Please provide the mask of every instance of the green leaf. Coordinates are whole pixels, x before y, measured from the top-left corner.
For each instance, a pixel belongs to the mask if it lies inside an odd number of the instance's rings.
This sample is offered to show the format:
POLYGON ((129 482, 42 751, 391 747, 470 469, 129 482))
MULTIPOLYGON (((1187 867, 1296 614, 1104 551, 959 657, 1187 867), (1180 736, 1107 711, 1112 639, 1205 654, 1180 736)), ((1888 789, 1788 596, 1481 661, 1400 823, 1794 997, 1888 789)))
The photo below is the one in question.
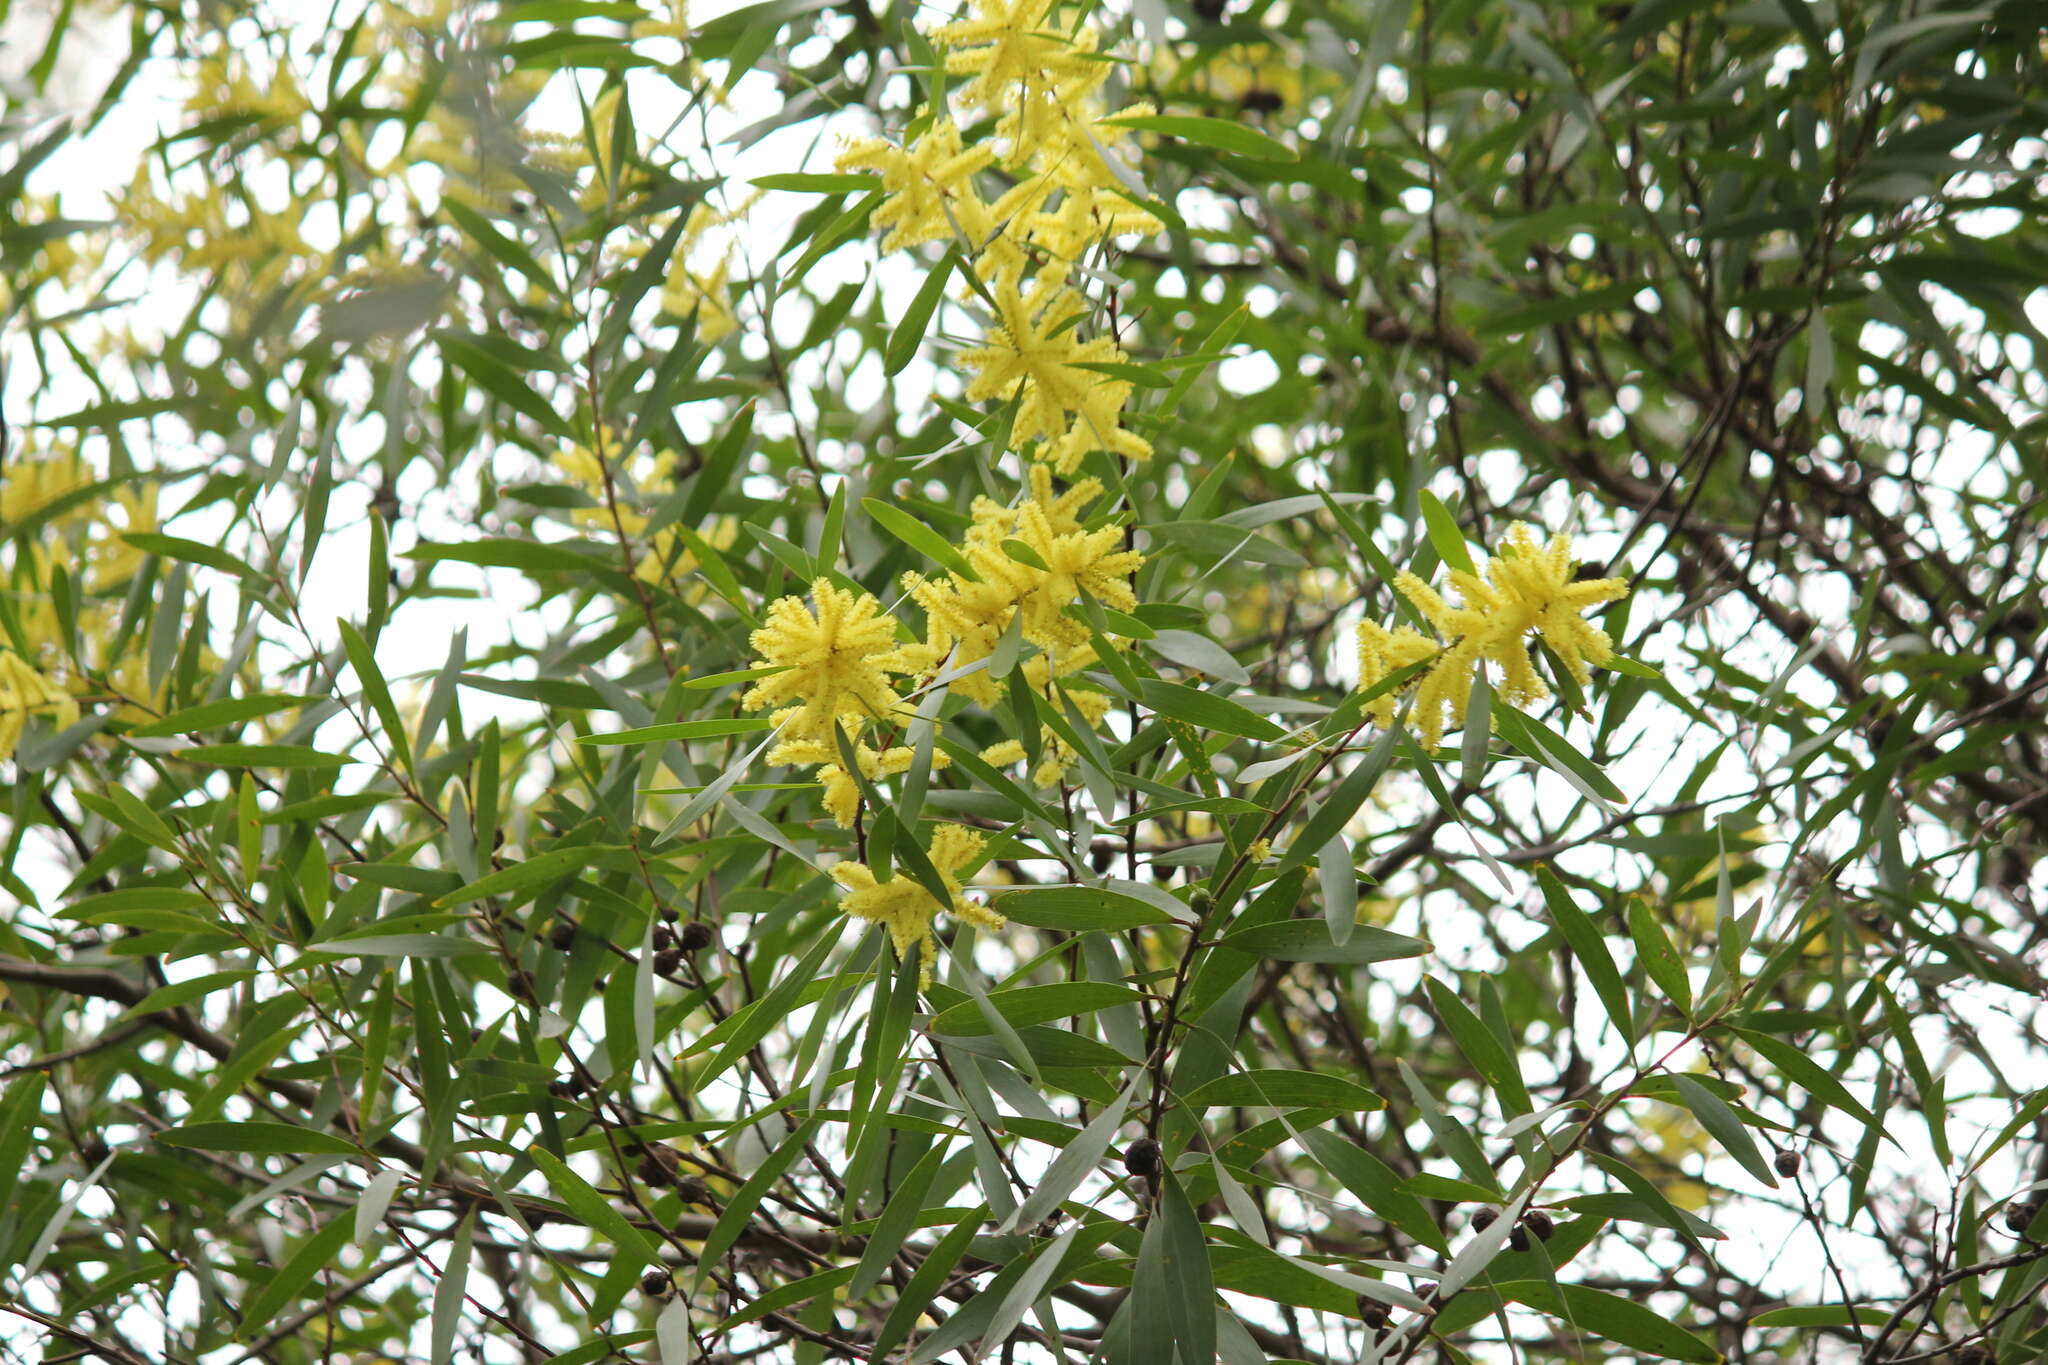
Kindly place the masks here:
POLYGON ((438 331, 433 334, 442 354, 482 389, 502 403, 534 421, 551 435, 565 441, 572 440, 574 434, 568 424, 540 393, 533 388, 521 374, 492 351, 483 339, 449 331, 438 331))
POLYGON ((924 523, 898 507, 875 498, 863 498, 861 506, 877 524, 908 546, 967 581, 979 581, 978 577, 966 560, 952 544, 924 523))
POLYGON ((1858 1323, 1870 1327, 1882 1327, 1892 1316, 1881 1309, 1840 1304, 1823 1304, 1785 1307, 1767 1310, 1749 1319, 1749 1325, 1756 1327, 1848 1327, 1858 1323))
POLYGON ((1154 1214, 1161 1226, 1162 1271, 1167 1287, 1167 1304, 1174 1348, 1188 1361, 1211 1362, 1216 1354, 1215 1285, 1202 1225, 1180 1184, 1171 1171, 1162 1172, 1160 1197, 1154 1214))
POLYGON ((1500 1098, 1505 1111, 1512 1114, 1529 1113, 1533 1107, 1512 1053, 1462 1000, 1446 985, 1433 976, 1424 976, 1423 985, 1439 1018, 1460 1050, 1500 1098))
MULTIPOLYGON (((1125 986, 1104 982, 1085 981, 1059 983, 995 992, 986 996, 986 1003, 1011 1025, 1018 1027, 1044 1023, 1145 1000, 1145 994, 1125 986)), ((930 1031, 948 1035, 975 1036, 994 1031, 982 1013, 980 1002, 971 1000, 945 1010, 930 1020, 930 1031)))
POLYGON ((526 539, 488 538, 467 542, 444 544, 422 543, 399 557, 424 563, 455 562, 480 566, 517 569, 530 575, 545 572, 587 574, 602 570, 617 570, 616 563, 568 546, 526 539))
POLYGON ((1290 162, 1298 160, 1298 154, 1290 148, 1243 124, 1214 118, 1178 115, 1135 115, 1102 120, 1103 125, 1157 133, 1255 160, 1290 162))
POLYGON ((1451 568, 1475 575, 1477 570, 1461 528, 1453 514, 1435 495, 1425 489, 1419 493, 1419 502, 1428 538, 1440 559, 1451 568))
POLYGON ((353 1142, 335 1133, 268 1121, 200 1122, 168 1128, 154 1134, 156 1142, 199 1150, 261 1154, 360 1155, 362 1150, 353 1142))
POLYGON ((958 246, 948 252, 931 271, 890 334, 884 352, 884 373, 891 376, 900 373, 915 356, 922 342, 929 322, 944 295, 944 290, 959 259, 958 246))
POLYGON ((1385 1100, 1360 1085, 1330 1073, 1255 1068, 1212 1079, 1181 1098, 1190 1109, 1242 1106, 1291 1107, 1321 1107, 1353 1112, 1373 1111, 1384 1107, 1385 1100))
POLYGON ((1868 1108, 1855 1098, 1837 1077, 1801 1050, 1780 1039, 1748 1030, 1736 1028, 1730 1030, 1785 1075, 1825 1103, 1849 1113, 1865 1124, 1875 1123, 1875 1117, 1868 1108))
POLYGON ((1578 907, 1556 874, 1547 865, 1538 867, 1537 874, 1551 917, 1563 936, 1573 957, 1585 972, 1611 1022, 1632 1047, 1636 1039, 1634 1018, 1625 986, 1600 931, 1578 907))
POLYGON ((1141 927, 1175 923, 1173 917, 1158 907, 1122 893, 1081 885, 1027 888, 1003 894, 994 901, 993 908, 1014 922, 1033 927, 1071 932, 1120 931, 1141 927))
POLYGON ((259 587, 268 586, 269 579, 249 564, 217 546, 154 532, 131 531, 122 533, 122 538, 137 549, 167 558, 203 565, 247 580, 259 587))
POLYGON ((604 856, 624 852, 623 845, 583 845, 578 847, 552 849, 495 872, 436 899, 436 906, 446 907, 521 890, 570 876, 604 856))
POLYGON ((245 1339, 261 1332, 297 1298, 319 1273, 332 1267, 353 1232, 353 1211, 338 1214, 297 1248, 280 1268, 245 1302, 237 1328, 237 1337, 245 1339))
POLYGON ((1722 1147, 1753 1175, 1769 1187, 1776 1188, 1778 1183, 1770 1164, 1765 1160, 1743 1121, 1729 1104, 1689 1075, 1675 1074, 1671 1078, 1678 1097, 1722 1147))
POLYGON ((356 759, 330 754, 304 746, 273 744, 222 744, 189 747, 175 751, 175 757, 183 761, 219 767, 302 769, 332 769, 355 763, 356 759))
POLYGON ((677 722, 623 731, 578 737, 578 742, 591 745, 616 745, 710 738, 736 734, 760 732, 771 728, 772 722, 768 717, 739 717, 677 722))
POLYGON ((1631 896, 1628 904, 1627 919, 1639 960, 1648 974, 1682 1015, 1691 1015, 1692 994, 1685 966, 1672 942, 1643 898, 1631 896))
POLYGON ((1142 680, 1140 694, 1145 704, 1165 716, 1194 726, 1198 729, 1271 741, 1284 739, 1286 731, 1238 703, 1220 695, 1184 685, 1149 678, 1142 680))
POLYGON ((748 183, 758 188, 770 190, 834 194, 850 192, 865 192, 875 188, 882 183, 876 175, 855 173, 778 173, 752 178, 748 183))
POLYGON ((1117 1135, 1130 1102, 1143 1078, 1142 1072, 1132 1078, 1113 1103, 1105 1107, 1079 1134, 1069 1141, 1015 1211, 998 1230, 1006 1233, 1020 1227, 1034 1227, 1060 1208, 1062 1202, 1094 1172, 1117 1135))
POLYGON ((1442 1253, 1449 1249, 1442 1230, 1419 1199, 1402 1190, 1399 1176, 1375 1155, 1347 1139, 1320 1127, 1299 1132, 1297 1138, 1312 1157, 1351 1192, 1366 1208, 1419 1243, 1442 1253))
POLYGON ((406 732, 386 682, 376 663, 372 648, 350 622, 337 619, 337 626, 346 652, 363 688, 363 693, 383 728, 383 741, 392 751, 400 766, 410 772, 412 763, 406 732))
POLYGON ((221 727, 308 705, 314 698, 267 694, 219 701, 185 709, 127 731, 127 736, 133 738, 158 738, 190 733, 221 727))
POLYGON ((634 1226, 602 1195, 558 1157, 540 1145, 528 1148, 528 1154, 561 1201, 579 1221, 611 1242, 620 1254, 637 1261, 636 1268, 660 1263, 659 1247, 651 1236, 634 1226))
POLYGON ((1280 961, 1354 965, 1419 956, 1434 950, 1432 943, 1368 926, 1357 926, 1344 944, 1334 943, 1327 925, 1319 920, 1291 920, 1270 924, 1258 925, 1226 935, 1217 947, 1280 961))
POLYGON ((1537 1280, 1520 1280, 1496 1284, 1492 1288, 1502 1296, 1567 1320, 1579 1329, 1655 1358, 1708 1364, 1722 1360, 1720 1353, 1654 1310, 1628 1298, 1581 1286, 1537 1280))

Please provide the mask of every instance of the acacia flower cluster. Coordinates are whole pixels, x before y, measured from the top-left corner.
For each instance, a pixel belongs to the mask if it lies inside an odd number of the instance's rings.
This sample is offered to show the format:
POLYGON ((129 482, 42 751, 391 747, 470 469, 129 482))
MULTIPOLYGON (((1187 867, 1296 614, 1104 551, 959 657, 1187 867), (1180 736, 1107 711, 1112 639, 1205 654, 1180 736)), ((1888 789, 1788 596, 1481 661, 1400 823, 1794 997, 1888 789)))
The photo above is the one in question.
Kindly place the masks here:
POLYGON ((846 914, 886 926, 898 953, 906 958, 914 951, 920 955, 920 984, 927 989, 932 983, 934 950, 933 923, 935 915, 942 910, 977 927, 993 931, 1002 929, 1006 922, 1003 915, 967 899, 960 891, 959 878, 980 858, 986 836, 961 825, 946 825, 935 831, 927 855, 949 895, 948 903, 941 904, 919 879, 899 873, 883 881, 865 863, 848 861, 833 866, 832 875, 846 891, 839 904, 846 914))
MULTIPOLYGON (((902 146, 878 138, 850 143, 839 158, 840 169, 879 171, 887 197, 872 216, 889 251, 945 238, 965 242, 982 293, 996 313, 983 343, 962 357, 976 373, 966 392, 970 401, 1018 401, 1010 442, 1070 475, 1091 450, 1104 450, 1133 459, 1149 458, 1151 445, 1122 425, 1132 384, 1096 367, 1126 363, 1128 356, 1108 334, 1089 335, 1090 302, 1076 286, 1077 268, 1094 246, 1115 235, 1157 233, 1161 224, 1137 202, 1128 171, 1111 163, 1129 132, 1109 122, 1099 92, 1115 64, 1097 49, 1097 32, 1085 24, 1066 37, 1053 19, 1056 0, 976 0, 971 17, 933 30, 932 39, 947 49, 946 71, 974 77, 954 94, 958 105, 994 119, 994 139, 966 147, 958 124, 944 111, 926 110, 911 125, 914 135, 902 146), (992 202, 983 197, 976 177, 995 167, 1014 183, 992 202)), ((1117 111, 1115 118, 1151 114, 1153 106, 1141 102, 1117 111)))
MULTIPOLYGON (((1414 721, 1426 747, 1435 747, 1446 730, 1463 722, 1477 671, 1489 662, 1501 673, 1496 694, 1510 705, 1525 705, 1550 695, 1529 654, 1528 636, 1538 635, 1581 685, 1590 682, 1590 667, 1605 664, 1614 654, 1607 634, 1583 618, 1585 609, 1624 597, 1628 588, 1621 578, 1575 579, 1569 536, 1559 533, 1540 545, 1532 528, 1516 524, 1477 574, 1453 569, 1448 577, 1462 600, 1455 606, 1411 572, 1399 573, 1394 586, 1421 614, 1434 636, 1404 625, 1390 631, 1373 621, 1361 622, 1358 633, 1360 687, 1370 688, 1404 668, 1428 661, 1429 667, 1414 685, 1414 721)), ((1383 726, 1393 724, 1397 696, 1390 691, 1367 704, 1365 712, 1383 726)))
POLYGON ((0 479, 0 527, 10 531, 34 520, 42 524, 34 537, 9 536, 0 548, 0 590, 11 631, 0 630, 0 759, 12 752, 31 716, 47 717, 64 727, 79 718, 78 696, 107 692, 123 701, 116 718, 138 722, 155 717, 148 705, 161 689, 149 686, 148 671, 132 636, 121 636, 117 626, 126 589, 147 556, 124 536, 158 530, 157 487, 132 483, 108 492, 92 467, 73 450, 62 448, 14 456, 0 479), (75 630, 67 632, 57 606, 59 575, 67 581, 75 630))
MULTIPOLYGON (((783 597, 770 606, 765 624, 749 637, 759 656, 754 667, 781 669, 756 683, 741 698, 746 711, 771 707, 781 740, 767 755, 770 762, 819 767, 826 807, 841 826, 852 827, 859 808, 859 785, 843 765, 837 737, 842 730, 852 743, 862 775, 871 781, 906 770, 913 756, 907 747, 878 752, 862 738, 869 723, 898 721, 901 704, 893 677, 929 671, 935 657, 927 647, 899 644, 895 623, 871 594, 848 591, 821 577, 811 585, 815 614, 797 597, 783 597)), ((946 756, 938 754, 934 763, 942 767, 946 756)))
MULTIPOLYGON (((1020 665, 1033 692, 1050 696, 1053 682, 1098 662, 1089 629, 1067 612, 1085 594, 1108 608, 1129 612, 1138 605, 1129 579, 1144 562, 1141 553, 1124 548, 1121 529, 1111 524, 1088 531, 1080 512, 1103 491, 1100 482, 1089 478, 1055 494, 1049 468, 1034 464, 1029 474, 1031 496, 1016 507, 1005 507, 985 497, 975 501, 971 526, 960 548, 974 578, 951 574, 937 581, 908 573, 904 584, 928 615, 927 647, 934 657, 950 657, 954 671, 989 657, 1011 627, 1040 652, 1020 665)), ((1044 758, 1033 779, 1042 786, 1058 782, 1073 756, 1063 741, 1048 733, 1043 745, 1044 758)), ((996 705, 1002 688, 986 668, 961 675, 953 685, 960 693, 985 706, 996 705)), ((1099 722, 1108 700, 1100 693, 1076 688, 1068 696, 1091 726, 1099 722)), ((1026 753, 1020 741, 1008 740, 985 751, 983 757, 995 763, 1020 762, 1026 753)))

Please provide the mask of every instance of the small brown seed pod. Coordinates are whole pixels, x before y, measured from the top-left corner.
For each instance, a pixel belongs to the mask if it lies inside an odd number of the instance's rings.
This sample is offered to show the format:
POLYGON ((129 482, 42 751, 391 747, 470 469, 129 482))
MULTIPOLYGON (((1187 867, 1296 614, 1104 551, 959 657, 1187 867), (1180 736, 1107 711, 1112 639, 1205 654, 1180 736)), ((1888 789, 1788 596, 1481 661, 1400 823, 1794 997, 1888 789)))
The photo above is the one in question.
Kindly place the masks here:
POLYGON ((680 919, 680 912, 671 907, 664 905, 659 911, 661 919, 667 923, 673 925, 680 919))
POLYGON ((680 968, 684 959, 684 954, 679 948, 671 947, 659 951, 654 954, 653 965, 655 972, 665 977, 673 977, 680 968))
POLYGON ((2008 1205, 2003 1216, 2004 1225, 2015 1234, 2024 1233, 2031 1224, 2039 1211, 2039 1205, 2031 1201, 2023 1201, 2008 1205))
POLYGON ((665 924, 654 926, 651 935, 651 944, 657 950, 664 950, 675 945, 675 932, 665 924))
POLYGON ((685 953, 693 953, 711 945, 715 940, 715 932, 710 924, 700 920, 694 920, 682 925, 679 931, 678 946, 685 953))
POLYGON ((577 939, 578 929, 574 921, 558 920, 554 925, 550 934, 550 943, 555 950, 566 953, 572 949, 577 939))
POLYGON ((1788 1179, 1796 1177, 1801 1169, 1801 1158, 1798 1152, 1787 1149, 1778 1151, 1773 1160, 1774 1169, 1779 1176, 1788 1179))
POLYGON ((1161 1150, 1157 1141, 1149 1136, 1134 1141, 1126 1150, 1124 1163, 1127 1172, 1132 1175, 1149 1179, 1158 1175, 1161 1169, 1161 1150))
POLYGON ((707 1181, 697 1175, 685 1175, 676 1181, 676 1191, 679 1198, 685 1205, 707 1205, 711 1203, 712 1191, 707 1181))
POLYGON ((642 1182, 652 1186, 663 1187, 676 1183, 680 1156, 675 1150, 664 1144, 654 1144, 644 1149, 641 1160, 637 1165, 635 1174, 642 1182))
POLYGON ((1358 1314, 1361 1321, 1368 1327, 1376 1330, 1387 1325, 1390 1319, 1390 1313, 1386 1305, 1360 1294, 1357 1299, 1358 1314))
POLYGON ((1530 1210, 1523 1219, 1523 1225, 1540 1240, 1547 1241, 1555 1234, 1556 1226, 1552 1218, 1542 1210, 1530 1210))
POLYGON ((1523 1226, 1517 1226, 1512 1229, 1509 1238, 1509 1246, 1516 1251, 1528 1251, 1532 1244, 1528 1233, 1523 1226))
POLYGON ((1483 1231, 1492 1225, 1499 1217, 1499 1211, 1490 1207, 1482 1207, 1474 1212, 1470 1218, 1470 1226, 1475 1231, 1483 1231))
POLYGON ((640 1280, 639 1288, 643 1294, 652 1297, 664 1297, 673 1291, 674 1283, 671 1273, 667 1269, 657 1268, 646 1272, 640 1280))

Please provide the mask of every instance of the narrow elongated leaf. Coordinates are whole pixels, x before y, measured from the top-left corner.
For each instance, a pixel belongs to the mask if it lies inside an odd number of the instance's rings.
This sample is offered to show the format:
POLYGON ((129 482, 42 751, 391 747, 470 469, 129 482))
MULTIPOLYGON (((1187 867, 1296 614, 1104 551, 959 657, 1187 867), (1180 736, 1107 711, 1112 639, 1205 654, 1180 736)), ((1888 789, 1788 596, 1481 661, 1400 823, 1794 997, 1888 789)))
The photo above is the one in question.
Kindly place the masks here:
POLYGON ((1502 1296, 1567 1320, 1581 1329, 1654 1358, 1711 1364, 1723 1358, 1719 1352, 1656 1311, 1632 1299, 1583 1286, 1536 1280, 1515 1280, 1494 1286, 1502 1296))
POLYGON ((1681 1100, 1720 1145, 1754 1176, 1768 1186, 1776 1188, 1778 1182, 1769 1163, 1765 1160, 1743 1121, 1729 1104, 1692 1077, 1678 1073, 1672 1077, 1675 1090, 1681 1100))
POLYGON ((659 1264, 659 1249, 653 1238, 634 1226, 601 1194, 557 1156, 539 1145, 528 1149, 528 1154, 559 1198, 579 1221, 611 1242, 621 1256, 637 1261, 639 1266, 659 1264))
POLYGON ((1319 920, 1291 920, 1255 926, 1228 935, 1217 945, 1223 949, 1282 961, 1355 965, 1419 956, 1434 950, 1429 942, 1369 926, 1358 926, 1342 945, 1333 940, 1328 925, 1319 920))

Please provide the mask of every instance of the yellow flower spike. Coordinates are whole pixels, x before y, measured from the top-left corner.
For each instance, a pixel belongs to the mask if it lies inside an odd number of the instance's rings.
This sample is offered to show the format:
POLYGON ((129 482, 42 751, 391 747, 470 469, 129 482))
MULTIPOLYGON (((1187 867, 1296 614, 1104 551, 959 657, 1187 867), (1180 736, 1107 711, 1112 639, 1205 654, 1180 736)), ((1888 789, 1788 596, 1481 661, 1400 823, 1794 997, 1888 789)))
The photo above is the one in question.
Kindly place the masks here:
POLYGON ((12 756, 32 714, 44 714, 53 718, 57 727, 63 729, 77 722, 80 714, 76 701, 23 658, 10 650, 0 649, 0 761, 12 756))
MULTIPOLYGON (((1410 626, 1401 626, 1390 632, 1373 621, 1360 622, 1358 631, 1359 681, 1360 690, 1371 688, 1393 673, 1436 654, 1442 647, 1410 626)), ((1365 713, 1382 726, 1392 725, 1395 715, 1397 694, 1389 691, 1365 705, 1365 713)))
MULTIPOLYGON (((1590 667, 1606 663, 1614 654, 1607 634, 1583 618, 1585 609, 1625 596, 1627 584, 1619 579, 1575 580, 1568 536, 1559 534, 1540 545, 1532 528, 1520 524, 1510 528, 1494 556, 1476 574, 1454 569, 1448 577, 1461 598, 1456 607, 1412 573, 1399 573, 1394 584, 1446 643, 1440 646, 1407 626, 1390 633, 1367 622, 1359 631, 1361 685, 1368 686, 1400 668, 1439 653, 1416 691, 1415 720, 1424 744, 1433 747, 1448 728, 1463 721, 1476 669, 1490 662, 1501 671, 1498 695, 1509 704, 1524 705, 1550 695, 1528 652, 1527 635, 1539 635, 1582 686, 1590 682, 1590 667)), ((1391 722, 1391 697, 1369 705, 1368 713, 1383 723, 1391 722)))
POLYGON ((940 120, 905 148, 877 138, 848 143, 836 160, 839 170, 878 170, 889 195, 873 213, 871 222, 878 228, 891 228, 880 247, 885 252, 954 236, 954 217, 970 232, 981 223, 982 206, 972 182, 974 174, 994 162, 995 149, 986 144, 966 149, 952 119, 940 120))
POLYGON ((1043 441, 1037 455, 1061 474, 1070 474, 1089 450, 1102 449, 1134 459, 1150 458, 1151 444, 1121 427, 1122 410, 1132 385, 1080 367, 1089 364, 1125 362, 1128 356, 1107 336, 1080 341, 1077 327, 1065 324, 1086 305, 1072 290, 1051 281, 1041 281, 1024 294, 1015 282, 1005 282, 995 291, 1000 313, 989 344, 964 353, 963 360, 978 373, 965 392, 969 402, 1017 397, 1020 401, 1012 432, 1012 442, 1043 441))
MULTIPOLYGON (((951 48, 945 60, 948 73, 974 75, 955 96, 962 105, 982 108, 993 113, 1022 112, 1024 139, 1038 133, 1038 122, 1050 112, 1045 108, 1065 88, 1092 89, 1107 77, 1108 64, 1092 57, 1098 38, 1092 28, 1084 28, 1072 41, 1059 32, 1051 16, 1057 0, 974 0, 973 17, 941 26, 929 34, 933 42, 951 48)), ((1018 159, 1028 159, 1033 148, 1021 139, 1014 148, 1018 159)))
POLYGON ((769 607, 765 625, 751 634, 750 641, 760 656, 751 667, 782 667, 785 671, 760 680, 742 697, 745 710, 774 707, 785 738, 832 742, 835 722, 846 721, 856 731, 865 720, 887 717, 900 701, 889 675, 919 672, 920 654, 898 648, 894 623, 871 594, 844 591, 822 577, 812 584, 815 615, 797 597, 783 597, 769 607))
POLYGON ((986 842, 982 833, 954 824, 937 829, 926 853, 950 898, 943 906, 920 881, 899 871, 886 881, 879 880, 865 863, 843 862, 832 868, 832 875, 846 890, 839 903, 844 914, 886 926, 898 953, 907 959, 914 950, 920 955, 920 982, 924 988, 931 986, 934 960, 933 919, 942 910, 975 926, 992 931, 1002 930, 1006 922, 1003 916, 962 896, 958 880, 962 869, 978 858, 986 842))
MULTIPOLYGON (((780 742, 768 755, 769 762, 803 766, 817 766, 825 807, 841 827, 852 828, 859 810, 860 794, 859 785, 841 763, 836 741, 805 740, 780 742)), ((912 747, 900 746, 879 752, 856 740, 855 751, 862 773, 871 783, 909 770, 916 758, 912 747)), ((935 750, 932 755, 932 768, 942 769, 950 765, 950 755, 935 750)))

